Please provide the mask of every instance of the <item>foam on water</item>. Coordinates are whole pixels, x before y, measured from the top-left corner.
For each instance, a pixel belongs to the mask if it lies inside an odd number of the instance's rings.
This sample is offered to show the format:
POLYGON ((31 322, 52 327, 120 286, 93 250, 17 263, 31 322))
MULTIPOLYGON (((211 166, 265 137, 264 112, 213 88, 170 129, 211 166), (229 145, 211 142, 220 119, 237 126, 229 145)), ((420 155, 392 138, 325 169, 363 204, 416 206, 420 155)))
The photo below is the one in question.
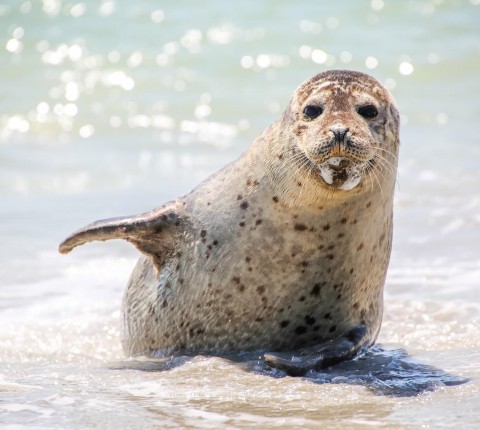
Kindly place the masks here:
POLYGON ((480 93, 478 24, 480 15, 479 1, 371 2, 260 2, 248 0, 234 8, 227 2, 154 4, 150 2, 67 2, 59 0, 0 5, 0 274, 0 420, 4 428, 249 428, 253 426, 285 428, 457 427, 477 429, 480 425, 480 296, 478 159, 479 109, 476 94, 480 93), (147 360, 132 361, 123 356, 120 343, 120 307, 124 287, 138 254, 127 244, 92 244, 67 257, 56 254, 56 245, 71 231, 95 219, 144 212, 180 194, 241 153, 252 139, 279 114, 300 82, 326 68, 351 68, 371 73, 392 90, 402 114, 402 144, 396 193, 394 245, 385 296, 384 322, 379 338, 380 348, 361 359, 305 378, 292 378, 263 369, 252 357, 247 364, 216 357, 187 357, 168 364, 147 360), (453 386, 464 377, 469 383, 453 386))

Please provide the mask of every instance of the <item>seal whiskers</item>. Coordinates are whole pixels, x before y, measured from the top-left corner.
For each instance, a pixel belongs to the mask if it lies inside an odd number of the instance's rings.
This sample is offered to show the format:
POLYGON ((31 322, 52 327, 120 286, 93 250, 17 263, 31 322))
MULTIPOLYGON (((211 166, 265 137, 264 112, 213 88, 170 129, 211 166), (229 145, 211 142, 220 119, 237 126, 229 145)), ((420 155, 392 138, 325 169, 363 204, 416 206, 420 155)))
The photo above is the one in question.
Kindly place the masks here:
POLYGON ((375 157, 376 161, 379 165, 383 167, 391 173, 389 174, 396 175, 396 171, 397 167, 396 165, 398 157, 394 154, 387 150, 379 147, 374 147, 373 149, 380 152, 378 152, 375 157), (387 159, 386 157, 387 155, 392 157, 393 161, 387 159), (381 154, 384 153, 385 155, 381 154))
MULTIPOLYGON (((370 162, 369 161, 370 170, 369 168, 368 172, 375 180, 379 188, 382 195, 383 197, 384 195, 383 189, 382 187, 376 172, 375 166, 376 167, 374 163, 370 162)), ((373 180, 372 182, 372 192, 373 190, 373 180)), ((379 174, 381 173, 379 172, 378 172, 379 174)))

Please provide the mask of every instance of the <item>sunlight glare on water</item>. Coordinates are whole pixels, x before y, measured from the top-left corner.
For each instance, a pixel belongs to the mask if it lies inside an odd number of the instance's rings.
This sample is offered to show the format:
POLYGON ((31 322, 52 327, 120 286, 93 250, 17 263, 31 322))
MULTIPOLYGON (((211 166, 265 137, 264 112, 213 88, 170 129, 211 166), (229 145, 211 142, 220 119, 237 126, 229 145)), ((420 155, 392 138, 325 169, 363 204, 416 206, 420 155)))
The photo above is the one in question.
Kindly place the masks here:
POLYGON ((302 2, 246 1, 234 6, 226 2, 152 2, 27 0, 0 3, 0 232, 2 239, 0 249, 0 421, 5 428, 252 428, 438 428, 477 429, 480 425, 480 301, 477 291, 480 284, 480 195, 478 191, 479 130, 480 2, 472 0, 302 2), (259 368, 254 359, 247 364, 200 356, 171 363, 127 359, 121 350, 121 295, 138 254, 125 243, 93 244, 68 257, 57 255, 56 245, 74 229, 96 219, 143 212, 186 192, 217 169, 236 158, 260 132, 282 112, 295 88, 310 75, 332 68, 348 68, 373 74, 392 92, 401 110, 402 144, 395 201, 395 225, 393 253, 385 291, 384 319, 378 348, 358 360, 303 378, 282 377, 259 368))

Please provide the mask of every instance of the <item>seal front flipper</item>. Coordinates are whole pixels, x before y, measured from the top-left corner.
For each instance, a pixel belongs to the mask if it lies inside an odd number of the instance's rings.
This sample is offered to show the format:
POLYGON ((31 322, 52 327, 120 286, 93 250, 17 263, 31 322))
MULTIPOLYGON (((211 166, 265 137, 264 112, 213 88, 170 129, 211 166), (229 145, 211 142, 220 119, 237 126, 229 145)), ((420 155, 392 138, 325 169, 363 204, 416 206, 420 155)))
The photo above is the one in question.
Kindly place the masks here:
POLYGON ((176 239, 184 230, 186 218, 180 214, 174 202, 144 214, 132 216, 114 218, 97 221, 75 232, 62 242, 59 247, 59 252, 63 254, 69 253, 73 248, 91 241, 104 241, 114 239, 123 239, 133 244, 139 251, 152 258, 154 264, 157 268, 161 267, 166 257, 174 250, 176 239))
POLYGON ((299 349, 291 352, 272 352, 264 354, 264 361, 270 366, 285 371, 288 375, 295 376, 301 376, 306 374, 310 370, 320 370, 348 359, 352 358, 362 350, 368 346, 370 342, 367 333, 366 326, 360 325, 352 329, 344 335, 321 344, 299 349))

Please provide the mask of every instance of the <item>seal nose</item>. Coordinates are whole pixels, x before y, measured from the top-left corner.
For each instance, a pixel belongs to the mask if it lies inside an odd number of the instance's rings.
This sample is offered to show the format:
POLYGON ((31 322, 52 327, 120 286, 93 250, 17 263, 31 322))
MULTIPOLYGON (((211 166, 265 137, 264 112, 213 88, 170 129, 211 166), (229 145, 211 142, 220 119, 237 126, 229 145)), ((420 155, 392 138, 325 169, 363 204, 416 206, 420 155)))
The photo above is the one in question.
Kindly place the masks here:
POLYGON ((336 141, 341 142, 343 141, 346 134, 349 130, 349 128, 342 125, 335 125, 331 127, 330 130, 334 134, 336 141))

